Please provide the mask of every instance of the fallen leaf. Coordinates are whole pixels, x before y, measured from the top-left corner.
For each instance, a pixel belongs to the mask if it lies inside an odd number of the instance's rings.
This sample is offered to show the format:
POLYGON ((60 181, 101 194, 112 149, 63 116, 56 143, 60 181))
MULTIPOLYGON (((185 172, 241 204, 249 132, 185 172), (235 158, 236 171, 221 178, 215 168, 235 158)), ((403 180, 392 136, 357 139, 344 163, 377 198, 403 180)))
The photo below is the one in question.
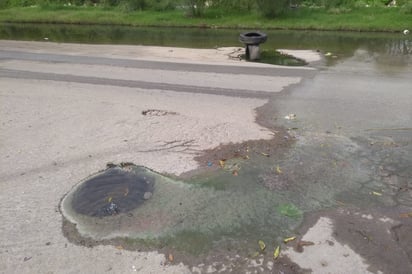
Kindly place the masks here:
POLYGON ((264 251, 266 247, 265 243, 261 240, 258 241, 258 242, 260 250, 263 251, 264 251))
POLYGON ((304 246, 309 246, 314 245, 314 242, 310 241, 305 241, 301 240, 299 243, 299 245, 304 246))
POLYGON ((226 160, 219 160, 219 163, 222 169, 223 167, 224 169, 225 163, 226 160))
POLYGON ((304 241, 302 240, 300 241, 296 244, 295 249, 296 251, 301 253, 302 251, 303 253, 303 247, 305 246, 309 246, 314 245, 314 243, 310 241, 304 241))
POLYGON ((112 197, 108 197, 107 202, 108 200, 108 203, 112 202, 112 197))
POLYGON ((233 176, 238 176, 238 171, 236 170, 235 169, 232 173, 233 176))
POLYGON ((278 164, 276 167, 276 170, 277 174, 282 174, 282 170, 280 168, 278 164))
POLYGON ((412 217, 412 212, 408 212, 410 213, 402 213, 400 214, 400 218, 407 218, 412 217))
POLYGON ((382 193, 377 192, 373 191, 370 193, 376 196, 382 196, 382 193))
POLYGON ((174 257, 173 254, 169 253, 168 258, 169 262, 173 262, 174 261, 174 257))
POLYGON ((122 245, 119 245, 114 247, 119 250, 123 250, 124 249, 122 245))
POLYGON ((260 254, 260 253, 256 251, 257 252, 255 252, 250 255, 252 257, 250 258, 255 258, 259 256, 260 254))
POLYGON ((268 157, 270 157, 270 155, 266 153, 262 152, 259 153, 262 155, 268 157))
POLYGON ((275 250, 274 249, 274 254, 273 255, 275 260, 279 257, 280 253, 280 246, 277 246, 275 250))
POLYGON ((342 206, 345 206, 346 204, 344 202, 337 200, 335 200, 336 203, 342 206))
POLYGON ((296 236, 292 236, 294 237, 289 237, 284 239, 283 242, 286 243, 291 242, 289 241, 294 241, 296 238, 296 236))

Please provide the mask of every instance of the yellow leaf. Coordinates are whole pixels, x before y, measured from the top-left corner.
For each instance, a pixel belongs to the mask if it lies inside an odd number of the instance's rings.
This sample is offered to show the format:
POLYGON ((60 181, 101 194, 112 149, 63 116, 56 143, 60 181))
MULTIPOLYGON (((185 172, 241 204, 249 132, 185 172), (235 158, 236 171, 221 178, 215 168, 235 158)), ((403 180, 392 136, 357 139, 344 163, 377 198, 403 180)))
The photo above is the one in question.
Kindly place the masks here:
POLYGON ((108 197, 107 201, 108 201, 109 204, 112 200, 112 197, 108 197))
POLYGON ((283 239, 284 243, 287 243, 296 239, 296 236, 292 236, 294 237, 289 237, 284 239, 284 241, 283 239))
POLYGON ((121 250, 123 249, 123 246, 121 245, 119 245, 115 247, 116 249, 121 250))
POLYGON ((224 168, 225 164, 225 160, 219 160, 219 165, 220 163, 221 168, 224 168))
POLYGON ((377 196, 382 196, 382 193, 377 192, 374 191, 370 193, 374 195, 377 196))
POLYGON ((261 240, 259 240, 258 243, 261 251, 264 251, 266 247, 265 243, 261 240))
POLYGON ((402 218, 407 218, 412 217, 412 212, 408 212, 410 213, 401 213, 400 216, 402 218))
POLYGON ((279 175, 280 173, 281 175, 282 171, 279 166, 278 164, 276 167, 276 171, 279 175))
POLYGON ((251 258, 255 258, 259 256, 260 253, 259 252, 255 252, 251 254, 251 258))
POLYGON ((170 253, 168 256, 168 260, 171 262, 175 261, 174 260, 174 258, 173 254, 170 253))
POLYGON ((274 255, 273 255, 275 260, 279 257, 280 253, 280 246, 277 246, 275 250, 274 251, 274 255))

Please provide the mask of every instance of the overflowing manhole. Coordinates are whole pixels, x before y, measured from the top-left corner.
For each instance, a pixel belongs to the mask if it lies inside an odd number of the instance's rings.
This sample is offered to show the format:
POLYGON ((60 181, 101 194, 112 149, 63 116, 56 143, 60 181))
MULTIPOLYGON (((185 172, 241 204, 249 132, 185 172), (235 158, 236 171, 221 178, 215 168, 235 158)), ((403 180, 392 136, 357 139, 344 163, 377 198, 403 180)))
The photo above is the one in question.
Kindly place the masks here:
MULTIPOLYGON (((197 176, 185 181, 163 175, 141 166, 131 165, 114 165, 80 182, 62 199, 60 207, 64 219, 63 230, 68 238, 81 243, 85 238, 97 243, 123 241, 121 245, 129 244, 138 250, 142 245, 155 248, 160 247, 168 247, 191 254, 199 254, 214 250, 230 249, 245 254, 256 251, 256 243, 260 240, 270 243, 279 243, 286 237, 300 224, 305 213, 325 208, 334 208, 342 203, 362 206, 375 205, 394 205, 389 195, 383 195, 387 191, 383 182, 377 180, 371 170, 370 162, 360 156, 365 153, 364 146, 349 139, 331 134, 307 134, 301 136, 292 149, 282 154, 274 153, 275 158, 258 149, 250 149, 247 157, 235 157, 222 160, 216 171, 197 176)), ((399 201, 404 205, 409 205, 405 198, 400 196, 399 201)), ((401 176, 399 181, 407 177, 401 176)))
MULTIPOLYGON (((79 183, 62 199, 60 208, 66 224, 74 225, 77 235, 100 242, 106 240, 125 239, 129 241, 160 242, 193 253, 211 248, 212 243, 217 243, 226 238, 244 239, 250 237, 253 246, 256 238, 273 238, 271 231, 277 228, 282 232, 285 228, 294 227, 302 216, 294 217, 278 214, 278 208, 289 202, 277 192, 268 192, 266 188, 256 182, 257 174, 245 166, 242 176, 234 176, 230 170, 222 169, 215 174, 197 178, 188 182, 177 180, 163 175, 141 166, 131 165, 116 165, 89 177, 79 183), (249 231, 255 231, 251 236, 249 231), (199 242, 203 244, 191 244, 199 242)), ((226 160, 226 166, 239 165, 244 159, 226 160)))
POLYGON ((87 180, 73 192, 71 203, 73 210, 77 213, 89 216, 98 217, 110 216, 122 213, 126 213, 136 208, 146 200, 150 199, 153 194, 154 184, 154 178, 148 174, 142 167, 134 167, 133 170, 119 167, 111 167, 87 180))

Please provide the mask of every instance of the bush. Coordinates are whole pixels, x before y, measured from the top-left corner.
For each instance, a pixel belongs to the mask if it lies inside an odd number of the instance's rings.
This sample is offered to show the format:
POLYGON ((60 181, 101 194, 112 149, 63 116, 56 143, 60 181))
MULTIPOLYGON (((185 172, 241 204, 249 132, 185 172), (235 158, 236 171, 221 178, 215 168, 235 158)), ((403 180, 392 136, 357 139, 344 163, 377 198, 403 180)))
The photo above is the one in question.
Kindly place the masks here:
POLYGON ((17 6, 24 7, 34 5, 36 5, 36 0, 0 0, 0 8, 13 7, 19 7, 17 6))
POLYGON ((170 10, 175 9, 177 5, 177 1, 169 0, 151 0, 150 3, 150 8, 159 11, 170 10))
POLYGON ((404 1, 407 2, 402 5, 400 10, 402 10, 400 11, 406 14, 412 14, 412 1, 404 1))
POLYGON ((187 0, 187 2, 189 9, 190 16, 198 17, 203 15, 204 14, 204 10, 206 6, 206 0, 187 0))
POLYGON ((250 11, 254 9, 256 5, 255 6, 256 2, 255 0, 239 0, 235 1, 231 0, 215 0, 211 3, 211 7, 220 9, 224 11, 250 11))
POLYGON ((257 6, 259 10, 264 16, 269 18, 274 17, 283 13, 289 6, 289 0, 257 0, 257 6))
POLYGON ((351 0, 325 0, 324 3, 325 8, 329 9, 333 8, 342 7, 351 7, 353 6, 355 1, 351 0))
MULTIPOLYGON (((148 6, 147 0, 121 0, 119 4, 119 7, 122 11, 127 12, 132 12, 138 10, 143 10, 147 8, 148 6)), ((110 1, 112 0, 108 0, 110 1)))

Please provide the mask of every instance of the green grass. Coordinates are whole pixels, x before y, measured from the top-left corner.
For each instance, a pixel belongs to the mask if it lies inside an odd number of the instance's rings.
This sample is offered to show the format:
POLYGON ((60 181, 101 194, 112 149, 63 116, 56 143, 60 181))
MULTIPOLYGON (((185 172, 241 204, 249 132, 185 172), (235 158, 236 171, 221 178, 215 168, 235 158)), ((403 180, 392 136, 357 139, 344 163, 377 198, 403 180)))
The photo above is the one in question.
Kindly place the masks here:
POLYGON ((299 8, 277 18, 271 19, 266 19, 255 13, 228 13, 217 10, 208 10, 202 18, 194 18, 187 16, 184 10, 166 11, 160 12, 148 11, 125 12, 118 9, 107 9, 100 7, 72 7, 23 7, 0 10, 0 22, 33 23, 58 23, 81 24, 106 24, 115 25, 148 26, 225 28, 276 29, 341 30, 364 31, 401 31, 405 29, 412 29, 412 14, 405 14, 398 8, 361 8, 350 10, 336 10, 332 13, 322 9, 299 8))

